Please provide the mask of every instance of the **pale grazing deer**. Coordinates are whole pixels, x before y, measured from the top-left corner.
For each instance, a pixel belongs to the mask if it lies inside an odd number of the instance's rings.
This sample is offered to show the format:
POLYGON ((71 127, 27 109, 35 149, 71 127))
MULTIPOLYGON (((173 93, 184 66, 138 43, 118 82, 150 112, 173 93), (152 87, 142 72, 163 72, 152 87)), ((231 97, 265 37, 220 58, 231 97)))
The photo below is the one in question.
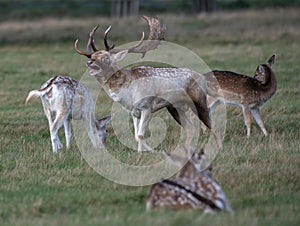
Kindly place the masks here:
POLYGON ((214 212, 219 210, 232 211, 229 201, 219 185, 212 179, 211 172, 211 166, 206 159, 203 151, 199 153, 195 152, 188 161, 180 156, 165 154, 172 163, 182 167, 178 175, 174 178, 166 179, 153 185, 146 199, 146 210, 149 211, 158 208, 165 208, 174 210, 189 209, 194 209, 206 212, 214 212))
POLYGON ((124 50, 114 48, 114 45, 108 46, 107 37, 110 27, 104 32, 104 40, 105 50, 99 50, 95 47, 93 35, 98 27, 97 25, 90 33, 89 40, 87 46, 87 53, 78 49, 78 39, 75 43, 75 48, 76 52, 89 58, 90 59, 87 63, 90 75, 95 76, 100 84, 111 98, 122 105, 132 116, 134 124, 135 138, 138 143, 138 151, 147 150, 153 150, 144 142, 144 137, 153 113, 165 107, 177 122, 181 125, 188 131, 191 124, 185 115, 186 108, 190 108, 206 126, 210 129, 211 125, 206 97, 207 89, 205 78, 197 72, 184 68, 156 68, 148 66, 139 66, 126 69, 118 67, 117 62, 121 60, 129 53, 142 53, 143 55, 148 51, 157 48, 161 41, 164 37, 165 27, 161 27, 160 22, 158 18, 145 17, 150 29, 148 40, 144 40, 144 33, 138 43, 132 47, 124 50))
POLYGON ((44 83, 39 90, 32 90, 28 95, 26 99, 25 104, 33 97, 40 97, 43 105, 45 115, 48 119, 53 151, 56 154, 58 150, 63 147, 58 136, 58 131, 64 124, 64 128, 67 148, 70 148, 71 128, 70 121, 71 117, 76 120, 83 119, 88 135, 94 146, 100 145, 101 148, 105 145, 106 133, 106 124, 110 121, 111 117, 110 115, 99 120, 95 120, 94 115, 94 103, 91 95, 86 86, 76 80, 66 76, 54 76, 44 83))
POLYGON ((275 62, 276 55, 273 55, 268 59, 267 64, 260 64, 257 68, 254 77, 239 74, 229 71, 221 71, 215 70, 203 75, 206 76, 209 93, 213 99, 209 109, 212 111, 218 105, 222 103, 227 104, 238 105, 243 109, 244 121, 247 128, 247 137, 249 137, 251 132, 251 114, 266 137, 268 135, 264 125, 261 114, 261 109, 266 102, 273 96, 277 88, 277 83, 275 75, 271 67, 275 62))

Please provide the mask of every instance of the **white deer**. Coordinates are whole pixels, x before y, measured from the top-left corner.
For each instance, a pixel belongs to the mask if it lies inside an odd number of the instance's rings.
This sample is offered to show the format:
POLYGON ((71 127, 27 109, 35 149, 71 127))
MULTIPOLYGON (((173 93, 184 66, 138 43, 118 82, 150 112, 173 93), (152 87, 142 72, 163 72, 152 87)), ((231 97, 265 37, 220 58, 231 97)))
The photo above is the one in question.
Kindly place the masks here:
POLYGON ((70 147, 71 129, 70 121, 71 117, 76 120, 83 119, 88 135, 94 146, 100 145, 101 148, 105 145, 106 133, 106 125, 110 120, 112 116, 107 116, 99 120, 95 120, 94 115, 94 104, 92 96, 86 86, 76 80, 66 76, 54 76, 44 83, 39 90, 32 90, 28 95, 26 99, 25 104, 33 97, 40 97, 42 102, 45 114, 48 120, 53 151, 56 154, 58 150, 63 147, 58 136, 58 131, 63 125, 64 127, 67 149, 70 147))
POLYGON ((212 170, 211 166, 206 159, 203 150, 200 153, 194 152, 189 160, 179 156, 166 154, 164 155, 173 163, 181 167, 182 167, 177 176, 173 178, 163 180, 153 185, 146 199, 146 210, 149 211, 158 208, 165 208, 174 210, 189 209, 194 209, 206 212, 213 212, 221 210, 232 212, 232 211, 229 201, 219 185, 212 179, 211 170, 212 170))
POLYGON ((229 71, 221 71, 215 70, 203 75, 206 76, 209 93, 209 95, 214 99, 210 105, 210 111, 213 111, 220 103, 227 104, 238 105, 243 109, 244 121, 247 128, 247 137, 250 137, 252 120, 251 119, 251 114, 266 137, 268 135, 264 125, 261 114, 261 110, 264 105, 274 94, 277 88, 277 83, 274 71, 271 68, 275 61, 276 56, 273 55, 268 59, 267 64, 260 64, 257 68, 254 77, 244 75, 229 71))
POLYGON ((117 49, 107 44, 107 37, 110 27, 105 31, 104 40, 105 50, 99 50, 95 47, 93 35, 98 27, 97 25, 91 32, 87 46, 87 52, 80 51, 77 46, 78 40, 74 43, 76 52, 89 58, 87 64, 90 74, 95 77, 106 92, 113 100, 121 104, 132 116, 134 124, 135 138, 138 143, 138 151, 148 150, 152 151, 152 148, 148 146, 144 140, 145 134, 153 113, 165 107, 176 121, 185 128, 187 134, 191 129, 192 125, 185 115, 186 109, 190 108, 206 126, 210 129, 211 125, 206 97, 207 91, 206 80, 202 75, 194 71, 184 68, 156 68, 148 66, 139 66, 126 69, 118 67, 117 62, 121 60, 129 53, 142 53, 143 55, 148 51, 157 48, 164 36, 165 28, 161 26, 158 18, 143 17, 147 20, 150 30, 148 40, 144 41, 144 33, 138 43, 134 46, 125 50, 117 49))

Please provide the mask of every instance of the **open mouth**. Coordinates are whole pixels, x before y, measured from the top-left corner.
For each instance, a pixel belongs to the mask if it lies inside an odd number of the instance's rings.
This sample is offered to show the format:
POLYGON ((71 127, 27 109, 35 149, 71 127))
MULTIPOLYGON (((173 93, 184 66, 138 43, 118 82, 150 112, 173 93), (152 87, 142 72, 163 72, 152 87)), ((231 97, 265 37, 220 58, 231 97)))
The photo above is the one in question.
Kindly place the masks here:
POLYGON ((89 71, 90 75, 93 76, 98 74, 103 70, 99 69, 98 70, 90 68, 89 71))
POLYGON ((103 70, 99 67, 91 66, 89 68, 89 72, 91 76, 93 76, 98 74, 103 70))

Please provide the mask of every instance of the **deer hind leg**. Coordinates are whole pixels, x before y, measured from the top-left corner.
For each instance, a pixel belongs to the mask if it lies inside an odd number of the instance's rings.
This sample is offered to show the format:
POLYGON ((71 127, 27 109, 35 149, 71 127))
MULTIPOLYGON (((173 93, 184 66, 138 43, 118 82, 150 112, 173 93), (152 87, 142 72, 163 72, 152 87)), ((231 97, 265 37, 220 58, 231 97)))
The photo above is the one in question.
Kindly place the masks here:
POLYGON ((222 147, 222 143, 219 134, 212 128, 210 115, 210 111, 211 110, 215 108, 216 106, 220 104, 219 100, 213 103, 214 106, 210 107, 210 109, 209 111, 209 108, 208 110, 206 98, 205 96, 200 99, 201 100, 200 102, 196 101, 194 102, 194 106, 191 106, 192 111, 196 114, 199 119, 200 119, 213 135, 214 137, 218 148, 221 149, 222 147))
POLYGON ((204 123, 207 128, 211 130, 211 122, 210 117, 209 110, 207 106, 206 98, 205 96, 201 102, 196 101, 192 103, 195 105, 193 106, 191 106, 192 111, 197 115, 200 120, 204 123))
POLYGON ((260 128, 266 137, 268 134, 265 128, 261 115, 260 109, 258 108, 253 108, 255 109, 251 109, 251 113, 253 116, 257 124, 260 128))
POLYGON ((182 110, 178 108, 176 108, 172 106, 168 106, 167 109, 168 111, 175 120, 180 126, 182 126, 185 131, 187 137, 186 138, 185 143, 185 147, 189 147, 191 145, 195 130, 194 132, 194 130, 195 128, 191 121, 187 118, 185 111, 182 110))
MULTIPOLYGON (((46 105, 46 104, 43 103, 45 102, 42 102, 44 107, 44 112, 48 120, 49 127, 50 133, 51 136, 51 128, 54 122, 55 118, 55 112, 51 111, 46 105)), ((56 153, 58 148, 59 149, 62 148, 62 145, 58 136, 57 135, 56 141, 57 147, 56 149, 54 148, 55 146, 52 141, 52 137, 51 139, 53 151, 54 152, 56 153)))
POLYGON ((64 123, 69 115, 64 112, 56 112, 56 117, 52 125, 51 123, 50 130, 51 139, 53 151, 55 153, 57 153, 57 150, 61 148, 62 146, 58 136, 58 131, 64 123))
POLYGON ((211 114, 217 106, 221 104, 222 102, 218 99, 216 99, 216 100, 212 102, 209 106, 209 113, 211 114))
POLYGON ((66 148, 69 149, 70 147, 71 131, 71 127, 70 120, 71 119, 67 118, 64 123, 64 127, 66 142, 66 148))
POLYGON ((247 130, 247 138, 249 138, 251 133, 251 125, 252 121, 250 112, 250 108, 248 107, 243 106, 242 110, 243 108, 244 122, 245 123, 247 130))

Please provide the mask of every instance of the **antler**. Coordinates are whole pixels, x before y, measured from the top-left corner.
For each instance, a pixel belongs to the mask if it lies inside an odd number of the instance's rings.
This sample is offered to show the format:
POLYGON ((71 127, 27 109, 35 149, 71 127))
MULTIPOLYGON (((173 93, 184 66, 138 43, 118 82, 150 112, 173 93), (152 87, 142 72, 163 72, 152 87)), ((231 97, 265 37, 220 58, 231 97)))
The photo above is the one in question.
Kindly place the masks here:
MULTIPOLYGON (((147 22, 149 26, 149 30, 150 30, 148 38, 145 42, 144 39, 145 36, 143 31, 141 38, 137 44, 127 49, 129 53, 141 53, 143 58, 145 56, 146 52, 156 49, 160 43, 160 41, 164 39, 164 35, 166 28, 165 24, 161 27, 160 22, 158 17, 155 17, 151 18, 146 16, 142 16, 147 22)), ((98 29, 99 25, 97 25, 90 33, 88 42, 87 47, 87 52, 84 52, 78 49, 78 40, 76 40, 75 44, 75 48, 76 52, 89 58, 91 58, 91 56, 94 52, 98 51, 94 43, 94 37, 93 37, 96 30, 98 29)), ((105 50, 110 52, 112 53, 116 53, 121 51, 123 50, 118 49, 114 49, 115 45, 114 44, 110 46, 109 45, 107 39, 108 34, 111 28, 111 26, 106 29, 106 30, 104 34, 104 42, 105 50)))
MULTIPOLYGON (((158 17, 154 17, 152 18, 145 16, 141 16, 147 21, 149 28, 149 34, 148 38, 145 42, 144 39, 144 31, 141 38, 137 44, 127 49, 129 54, 130 53, 141 53, 143 58, 145 56, 146 52, 156 49, 160 43, 161 40, 164 40, 164 35, 166 28, 165 24, 161 27, 160 22, 158 17)), ((119 50, 121 49, 110 49, 110 52, 115 53, 119 52, 126 49, 119 50)))
POLYGON ((106 30, 104 34, 104 44, 106 51, 108 51, 112 50, 115 46, 114 44, 111 46, 109 46, 107 40, 107 36, 111 28, 111 26, 109 26, 106 30))
POLYGON ((99 50, 95 47, 94 40, 95 42, 94 38, 94 34, 97 29, 98 29, 99 25, 100 24, 96 25, 90 33, 89 36, 89 40, 87 46, 87 51, 92 52, 92 51, 95 52, 99 50))
POLYGON ((99 25, 96 25, 92 30, 89 35, 89 38, 87 46, 87 52, 84 52, 78 49, 78 38, 75 42, 75 48, 76 52, 89 58, 91 58, 91 56, 94 52, 98 51, 96 47, 95 46, 94 41, 94 37, 93 37, 96 30, 98 29, 99 25))
POLYGON ((166 30, 166 26, 165 25, 161 26, 160 21, 158 17, 154 17, 152 18, 145 16, 142 17, 148 22, 150 32, 149 33, 148 39, 145 41, 144 42, 140 40, 139 45, 133 47, 129 49, 128 48, 128 52, 133 53, 142 53, 142 57, 144 57, 147 51, 153 50, 157 48, 161 41, 162 40, 164 40, 164 35, 166 30))

